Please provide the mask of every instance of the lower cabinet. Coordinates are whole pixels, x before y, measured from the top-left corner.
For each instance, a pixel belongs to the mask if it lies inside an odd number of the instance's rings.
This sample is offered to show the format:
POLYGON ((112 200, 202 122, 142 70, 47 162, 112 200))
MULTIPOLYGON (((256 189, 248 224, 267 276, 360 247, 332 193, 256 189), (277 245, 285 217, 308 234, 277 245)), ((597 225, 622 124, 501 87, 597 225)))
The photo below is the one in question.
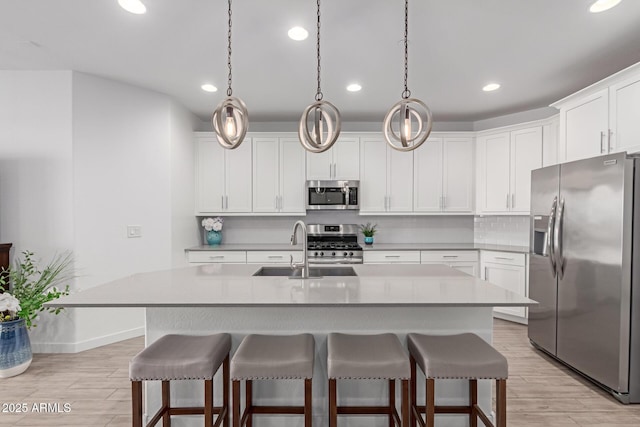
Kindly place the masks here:
POLYGON ((190 265, 194 265, 214 263, 224 263, 243 264, 247 262, 245 251, 232 251, 205 250, 201 251, 189 251, 187 254, 187 259, 190 265))
POLYGON ((246 260, 247 264, 289 264, 293 255, 293 262, 302 262, 302 250, 296 251, 246 251, 246 260))
MULTIPOLYGON (((522 254, 505 252, 485 251, 481 251, 481 278, 495 285, 499 286, 517 294, 525 296, 528 296, 526 255, 522 254)), ((522 323, 527 323, 527 312, 525 307, 494 307, 494 314, 498 317, 522 323)))
POLYGON ((393 263, 404 264, 420 264, 420 251, 365 251, 363 254, 363 262, 366 264, 389 264, 393 263))
POLYGON ((421 251, 421 264, 443 264, 458 270, 475 277, 479 277, 479 272, 478 251, 421 251))

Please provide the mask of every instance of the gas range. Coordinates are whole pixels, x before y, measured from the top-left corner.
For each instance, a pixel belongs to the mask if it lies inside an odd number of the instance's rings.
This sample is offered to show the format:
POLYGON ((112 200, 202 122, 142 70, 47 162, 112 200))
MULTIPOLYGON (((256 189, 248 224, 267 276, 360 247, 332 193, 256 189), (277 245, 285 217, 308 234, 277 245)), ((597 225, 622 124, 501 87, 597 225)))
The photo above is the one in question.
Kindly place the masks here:
POLYGON ((314 264, 359 264, 363 263, 363 256, 362 247, 357 243, 359 229, 358 225, 352 224, 337 225, 321 224, 311 224, 307 226, 307 246, 309 263, 314 264))

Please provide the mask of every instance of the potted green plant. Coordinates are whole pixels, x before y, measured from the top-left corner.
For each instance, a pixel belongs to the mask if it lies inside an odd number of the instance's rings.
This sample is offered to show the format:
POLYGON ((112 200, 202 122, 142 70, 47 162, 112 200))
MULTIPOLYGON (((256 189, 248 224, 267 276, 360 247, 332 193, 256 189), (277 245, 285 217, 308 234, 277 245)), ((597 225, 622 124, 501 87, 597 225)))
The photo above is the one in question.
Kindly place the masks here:
POLYGON ((376 229, 377 225, 378 224, 373 224, 372 226, 370 222, 366 224, 362 224, 360 225, 360 229, 362 233, 364 236, 364 240, 365 244, 369 245, 373 244, 374 239, 373 238, 373 237, 377 231, 376 229))
POLYGON ((69 288, 68 281, 72 280, 71 265, 72 259, 71 254, 56 255, 41 271, 35 262, 33 253, 29 251, 23 251, 23 260, 17 259, 12 267, 4 274, 0 274, 0 311, 0 378, 15 376, 25 371, 30 365, 32 358, 30 342, 27 330, 37 326, 38 314, 43 311, 59 315, 63 308, 43 307, 45 303, 69 294, 69 288))

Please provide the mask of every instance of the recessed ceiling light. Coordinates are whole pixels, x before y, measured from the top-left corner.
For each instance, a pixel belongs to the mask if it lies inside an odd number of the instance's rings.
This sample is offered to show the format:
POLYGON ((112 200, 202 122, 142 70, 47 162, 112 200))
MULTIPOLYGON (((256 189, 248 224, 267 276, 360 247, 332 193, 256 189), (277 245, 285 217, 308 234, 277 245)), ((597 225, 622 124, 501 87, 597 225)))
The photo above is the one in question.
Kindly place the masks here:
POLYGON ((592 13, 597 13, 605 11, 614 7, 618 5, 619 4, 621 0, 596 0, 590 7, 589 11, 592 13))
POLYGON ((219 89, 213 85, 208 83, 207 84, 203 84, 201 87, 202 90, 208 92, 215 92, 219 89))
POLYGON ((301 27, 297 26, 292 28, 288 31, 288 36, 292 39, 297 41, 301 41, 306 39, 308 36, 308 31, 301 27))
POLYGON ((500 88, 500 84, 495 83, 491 83, 486 85, 482 88, 483 91, 488 92, 498 90, 496 89, 500 88))
POLYGON ((124 9, 129 12, 135 14, 142 14, 146 13, 146 6, 139 0, 118 0, 118 4, 124 9))
POLYGON ((351 84, 349 84, 346 89, 351 92, 356 92, 361 90, 362 88, 361 84, 353 83, 351 84))

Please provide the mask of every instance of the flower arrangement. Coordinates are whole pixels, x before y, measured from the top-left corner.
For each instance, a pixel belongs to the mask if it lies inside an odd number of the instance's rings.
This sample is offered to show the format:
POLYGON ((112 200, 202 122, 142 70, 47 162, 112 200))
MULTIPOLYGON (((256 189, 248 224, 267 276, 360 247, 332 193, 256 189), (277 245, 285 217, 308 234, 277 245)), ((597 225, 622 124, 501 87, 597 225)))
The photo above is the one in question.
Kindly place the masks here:
POLYGON ((72 257, 70 253, 55 256, 43 270, 39 269, 34 259, 34 253, 27 251, 22 251, 23 260, 16 259, 13 267, 9 269, 7 275, 0 275, 0 290, 6 293, 0 295, 5 304, 0 304, 0 311, 2 315, 2 321, 15 320, 15 318, 24 319, 28 328, 37 326, 35 322, 38 318, 38 314, 43 311, 58 314, 64 309, 52 307, 44 307, 43 304, 69 294, 69 285, 65 283, 70 281, 73 276, 70 270, 72 263, 72 257), (5 292, 11 290, 11 295, 5 292))
POLYGON ((221 231, 223 226, 223 218, 219 217, 215 217, 217 218, 206 218, 202 220, 202 225, 206 231, 221 231))
POLYGON ((377 231, 376 226, 377 228, 377 224, 371 225, 371 223, 367 223, 366 225, 361 224, 359 227, 362 233, 365 237, 373 237, 377 231))
POLYGON ((18 313, 21 309, 18 299, 9 293, 5 292, 6 293, 0 294, 0 322, 6 322, 14 320, 18 318, 18 313))

